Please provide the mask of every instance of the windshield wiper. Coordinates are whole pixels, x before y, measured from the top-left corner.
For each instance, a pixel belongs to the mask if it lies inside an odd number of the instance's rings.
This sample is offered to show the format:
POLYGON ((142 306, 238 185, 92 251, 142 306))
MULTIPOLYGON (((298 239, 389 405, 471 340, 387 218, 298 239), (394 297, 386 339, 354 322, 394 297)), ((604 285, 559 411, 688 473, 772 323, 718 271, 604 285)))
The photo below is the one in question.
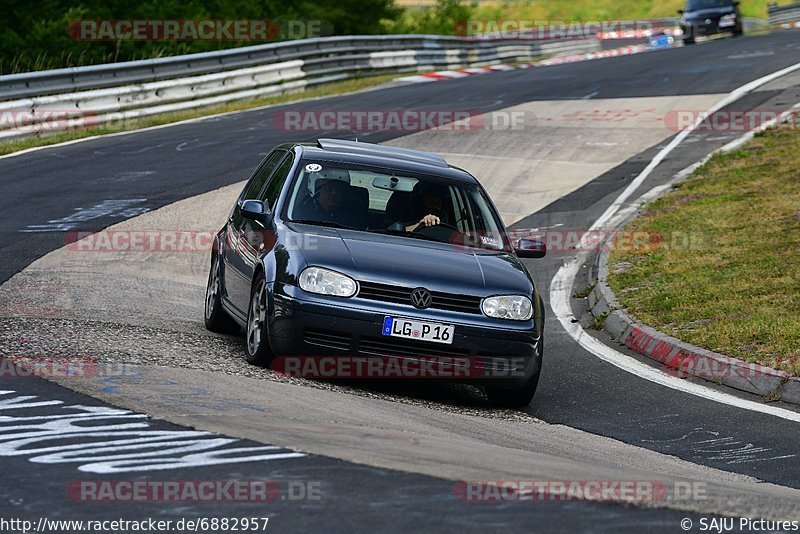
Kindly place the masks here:
POLYGON ((304 224, 314 225, 328 227, 343 229, 354 230, 354 228, 335 222, 329 221, 305 220, 292 220, 289 222, 304 224))

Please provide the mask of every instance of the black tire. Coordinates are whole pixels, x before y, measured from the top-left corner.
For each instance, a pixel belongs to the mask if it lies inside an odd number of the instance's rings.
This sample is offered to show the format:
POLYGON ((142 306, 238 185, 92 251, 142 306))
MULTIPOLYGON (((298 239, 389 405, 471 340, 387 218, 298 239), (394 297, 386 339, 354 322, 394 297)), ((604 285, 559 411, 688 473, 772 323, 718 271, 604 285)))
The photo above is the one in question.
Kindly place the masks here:
POLYGON ((227 334, 235 334, 240 331, 240 327, 224 309, 221 302, 221 265, 217 254, 213 254, 207 284, 204 314, 204 323, 206 328, 213 332, 227 334))
POLYGON ((695 44, 695 39, 693 38, 684 38, 683 40, 683 44, 686 45, 688 45, 695 44))
POLYGON ((537 370, 523 386, 516 388, 485 387, 485 391, 491 404, 497 407, 506 408, 526 408, 531 402, 535 394, 538 384, 541 372, 541 365, 543 350, 543 339, 539 344, 539 365, 537 370))
POLYGON ((739 37, 744 35, 744 32, 742 27, 737 27, 732 33, 734 37, 739 37))
POLYGON ((268 335, 268 300, 266 283, 263 271, 255 277, 252 287, 245 331, 245 349, 247 363, 267 368, 274 357, 270 349, 268 335))

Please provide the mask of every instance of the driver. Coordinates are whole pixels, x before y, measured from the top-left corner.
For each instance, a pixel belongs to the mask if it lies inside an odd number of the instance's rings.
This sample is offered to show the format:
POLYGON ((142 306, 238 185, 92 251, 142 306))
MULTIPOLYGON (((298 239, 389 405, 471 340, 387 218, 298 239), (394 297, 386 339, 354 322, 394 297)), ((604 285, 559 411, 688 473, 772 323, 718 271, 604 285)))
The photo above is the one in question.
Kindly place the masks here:
POLYGON ((346 200, 349 190, 350 177, 347 170, 333 169, 329 171, 321 171, 317 173, 315 184, 316 193, 303 199, 297 207, 292 216, 296 219, 324 222, 332 222, 343 223, 347 217, 346 200))
POLYGON ((449 191, 447 185, 429 182, 419 182, 414 188, 410 196, 408 216, 403 221, 393 224, 389 229, 404 230, 408 232, 413 232, 419 228, 439 225, 444 217, 445 213, 446 200, 449 195, 449 191))

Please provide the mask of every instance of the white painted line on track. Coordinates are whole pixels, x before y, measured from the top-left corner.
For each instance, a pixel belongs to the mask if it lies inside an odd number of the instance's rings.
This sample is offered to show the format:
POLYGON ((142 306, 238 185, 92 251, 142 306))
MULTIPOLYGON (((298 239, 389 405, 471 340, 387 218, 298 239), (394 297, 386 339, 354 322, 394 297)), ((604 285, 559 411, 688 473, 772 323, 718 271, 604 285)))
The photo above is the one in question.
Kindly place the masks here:
POLYGON ((786 68, 748 83, 736 89, 712 107, 704 114, 700 113, 693 124, 683 130, 665 147, 661 150, 642 172, 631 183, 592 226, 589 231, 602 228, 634 191, 639 188, 644 181, 663 160, 711 115, 728 105, 735 102, 754 90, 780 77, 800 69, 800 63, 786 68))
MULTIPOLYGON (((174 122, 110 133, 99 134, 56 143, 28 148, 0 156, 0 160, 11 158, 38 151, 62 147, 103 138, 110 138, 163 129, 246 113, 266 110, 268 109, 300 103, 312 102, 324 99, 355 95, 381 89, 387 84, 382 84, 349 92, 313 97, 303 97, 300 92, 297 99, 284 102, 237 110, 223 112, 200 116, 174 122)), ((436 81, 434 80, 422 80, 426 81, 436 81)))
MULTIPOLYGON (((291 104, 298 102, 310 102, 330 98, 353 95, 376 90, 383 88, 383 84, 351 92, 308 98, 303 98, 301 93, 297 99, 281 103, 272 104, 251 108, 207 115, 169 123, 123 131, 95 135, 52 144, 28 148, 4 155, 0 155, 0 160, 11 158, 42 150, 62 147, 93 140, 100 138, 108 138, 127 135, 199 122, 206 120, 244 113, 258 111, 291 104)), ((469 76, 471 69, 462 69, 458 71, 445 71, 407 76, 394 79, 395 82, 423 83, 439 81, 444 79, 459 78, 469 76)), ((482 72, 476 72, 472 74, 480 74, 492 71, 507 71, 534 67, 538 65, 547 66, 553 64, 567 62, 562 60, 555 63, 548 63, 548 61, 556 61, 556 57, 542 62, 516 66, 502 64, 483 67, 474 67, 482 72)), ((615 50, 610 50, 587 54, 587 59, 592 59, 606 57, 615 50)), ((648 49, 644 44, 631 47, 625 47, 628 53, 637 53, 648 49)), ((573 58, 578 56, 568 56, 573 58)))
MULTIPOLYGON (((587 333, 573 315, 570 299, 576 275, 588 256, 589 252, 582 252, 562 266, 553 278, 550 288, 551 308, 566 332, 588 352, 622 370, 654 383, 682 392, 734 407, 777 417, 794 422, 800 422, 800 413, 744 399, 678 378, 610 347, 587 333)), ((663 149, 655 157, 590 228, 590 232, 606 226, 612 229, 620 224, 643 204, 655 198, 671 186, 673 182, 689 174, 710 159, 711 154, 679 173, 668 183, 654 188, 623 209, 622 206, 659 164, 689 135, 702 124, 707 116, 738 100, 755 89, 780 77, 800 69, 799 63, 740 86, 712 107, 706 114, 701 114, 694 123, 682 131, 663 149)), ((714 152, 728 152, 736 149, 753 138, 756 131, 765 129, 785 119, 790 113, 786 112, 779 117, 760 126, 714 152)), ((799 103, 791 109, 800 108, 799 103)))

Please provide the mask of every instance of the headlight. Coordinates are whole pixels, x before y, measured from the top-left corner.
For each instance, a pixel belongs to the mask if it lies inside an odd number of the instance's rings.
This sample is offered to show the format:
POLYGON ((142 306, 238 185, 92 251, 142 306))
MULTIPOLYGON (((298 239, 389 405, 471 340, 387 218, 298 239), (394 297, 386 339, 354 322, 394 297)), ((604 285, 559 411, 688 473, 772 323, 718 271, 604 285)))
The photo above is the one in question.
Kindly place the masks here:
POLYGON ((489 317, 523 321, 530 319, 532 315, 532 305, 531 300, 525 296, 508 295, 510 296, 502 296, 490 297, 483 300, 481 307, 484 314, 489 317))
POLYGON ((355 281, 350 277, 334 271, 318 267, 309 267, 304 269, 299 278, 299 286, 305 291, 313 293, 343 297, 352 297, 356 292, 357 286, 355 281))
POLYGON ((735 13, 731 13, 720 18, 719 25, 720 27, 731 26, 735 24, 736 19, 736 15, 735 13))

